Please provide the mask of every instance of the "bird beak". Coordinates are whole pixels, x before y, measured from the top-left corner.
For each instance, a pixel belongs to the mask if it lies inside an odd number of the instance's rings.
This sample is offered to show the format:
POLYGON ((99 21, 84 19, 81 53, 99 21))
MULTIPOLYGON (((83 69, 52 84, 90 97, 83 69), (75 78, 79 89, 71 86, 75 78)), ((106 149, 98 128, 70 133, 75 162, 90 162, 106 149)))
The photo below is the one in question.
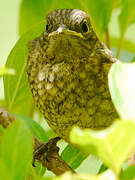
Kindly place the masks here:
POLYGON ((80 38, 84 39, 83 35, 82 34, 75 31, 69 30, 68 27, 63 24, 59 26, 57 30, 49 34, 48 37, 56 36, 61 35, 74 36, 80 37, 80 38))
POLYGON ((58 33, 60 33, 64 30, 69 30, 63 23, 57 30, 58 33))

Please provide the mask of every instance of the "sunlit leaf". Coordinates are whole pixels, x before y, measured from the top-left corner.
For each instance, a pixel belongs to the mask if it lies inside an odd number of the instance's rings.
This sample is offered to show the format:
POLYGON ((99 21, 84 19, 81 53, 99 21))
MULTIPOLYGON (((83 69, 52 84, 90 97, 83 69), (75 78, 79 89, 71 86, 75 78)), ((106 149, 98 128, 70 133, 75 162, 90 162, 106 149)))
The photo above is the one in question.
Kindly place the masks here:
POLYGON ((81 164, 76 170, 78 172, 84 173, 88 174, 86 173, 91 174, 96 174, 100 173, 100 170, 103 163, 98 157, 93 155, 94 154, 90 154, 81 164))
POLYGON ((123 162, 128 158, 132 148, 135 147, 135 143, 134 139, 135 135, 135 124, 131 121, 117 121, 119 122, 115 122, 113 126, 103 131, 97 132, 98 131, 88 130, 81 130, 78 128, 74 128, 72 132, 71 133, 71 142, 77 145, 86 152, 91 153, 99 157, 104 163, 104 164, 110 168, 118 175, 121 169, 123 162))
POLYGON ((114 63, 110 71, 109 76, 109 86, 113 102, 120 116, 124 119, 135 119, 135 63, 130 63, 132 64, 126 63, 121 63, 119 62, 115 64, 114 63))
POLYGON ((81 179, 86 180, 115 180, 115 174, 114 176, 113 172, 109 171, 105 171, 107 172, 100 174, 102 175, 89 175, 91 174, 86 175, 82 174, 84 175, 80 174, 79 175, 75 174, 71 174, 70 172, 65 173, 62 175, 52 179, 55 180, 83 180, 81 179))
POLYGON ((15 72, 13 69, 9 69, 5 67, 0 67, 0 76, 8 74, 10 75, 14 75, 15 73, 15 72))

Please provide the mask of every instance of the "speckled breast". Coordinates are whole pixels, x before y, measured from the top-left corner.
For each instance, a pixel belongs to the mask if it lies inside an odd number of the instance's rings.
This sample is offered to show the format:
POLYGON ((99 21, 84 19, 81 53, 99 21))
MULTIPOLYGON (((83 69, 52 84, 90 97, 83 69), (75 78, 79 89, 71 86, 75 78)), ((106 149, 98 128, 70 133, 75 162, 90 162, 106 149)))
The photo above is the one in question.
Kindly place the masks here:
POLYGON ((30 85, 31 90, 36 104, 44 116, 51 128, 61 137, 68 140, 70 130, 74 126, 78 126, 82 128, 102 129, 110 125, 117 116, 115 109, 112 103, 108 87, 108 72, 110 68, 111 64, 107 59, 101 61, 99 57, 94 59, 92 58, 86 58, 79 60, 74 61, 75 63, 71 62, 67 63, 64 61, 57 63, 52 64, 44 61, 39 62, 33 61, 29 60, 27 65, 28 77, 30 85))

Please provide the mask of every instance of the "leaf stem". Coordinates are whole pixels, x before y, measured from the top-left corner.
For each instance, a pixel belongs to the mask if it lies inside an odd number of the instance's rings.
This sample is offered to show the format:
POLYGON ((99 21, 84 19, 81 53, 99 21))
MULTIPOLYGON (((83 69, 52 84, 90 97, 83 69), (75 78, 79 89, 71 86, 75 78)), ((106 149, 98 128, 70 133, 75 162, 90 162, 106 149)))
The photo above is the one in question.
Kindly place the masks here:
POLYGON ((115 177, 116 179, 114 180, 120 180, 119 175, 116 175, 115 177))
POLYGON ((111 47, 110 42, 110 37, 109 28, 108 25, 105 33, 106 44, 108 48, 109 49, 110 49, 110 45, 111 47))
POLYGON ((124 37, 124 33, 122 34, 121 34, 118 45, 116 56, 116 58, 119 58, 120 54, 120 50, 121 50, 124 37))

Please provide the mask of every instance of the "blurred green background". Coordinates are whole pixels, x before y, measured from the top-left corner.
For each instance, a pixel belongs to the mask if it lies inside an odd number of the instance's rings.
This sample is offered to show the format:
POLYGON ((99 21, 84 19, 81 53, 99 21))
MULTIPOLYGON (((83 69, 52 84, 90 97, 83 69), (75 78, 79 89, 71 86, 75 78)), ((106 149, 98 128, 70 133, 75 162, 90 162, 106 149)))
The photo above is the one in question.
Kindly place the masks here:
MULTIPOLYGON (((9 54, 11 50, 15 44, 18 38, 19 38, 18 33, 19 35, 18 31, 19 7, 21 1, 20 0, 16 0, 12 1, 8 0, 3 1, 1 0, 0 3, 0 66, 4 66, 4 65, 9 54)), ((0 84, 0 99, 4 97, 3 88, 3 84, 1 79, 0 84)))
POLYGON ((21 1, 19 0, 9 1, 11 0, 0 1, 0 43, 0 65, 4 65, 5 62, 10 51, 16 42, 18 38, 18 21, 19 15, 18 17, 19 11, 19 6, 21 1))

